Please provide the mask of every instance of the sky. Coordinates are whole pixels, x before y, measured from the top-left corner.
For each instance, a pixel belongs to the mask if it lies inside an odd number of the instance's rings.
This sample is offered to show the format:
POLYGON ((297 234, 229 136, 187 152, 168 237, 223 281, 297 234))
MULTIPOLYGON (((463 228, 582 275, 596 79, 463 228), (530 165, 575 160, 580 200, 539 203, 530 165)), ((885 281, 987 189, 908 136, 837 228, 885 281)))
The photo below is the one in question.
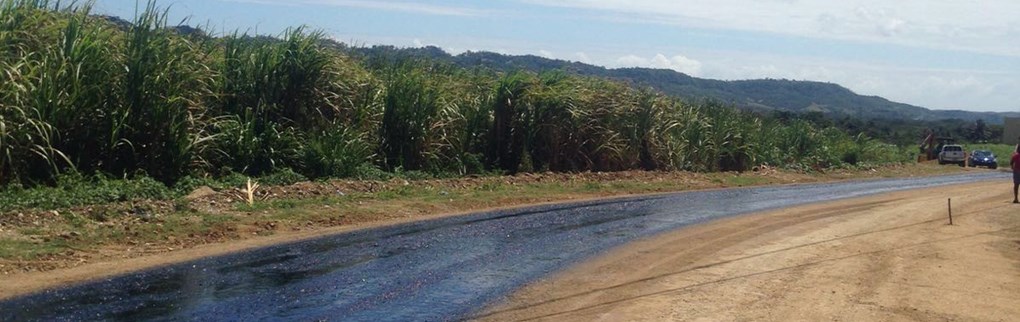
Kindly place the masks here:
MULTIPOLYGON (((168 8, 171 21, 206 26, 214 35, 241 31, 276 36, 289 27, 306 26, 324 31, 337 40, 355 45, 392 45, 400 47, 436 46, 454 54, 470 51, 489 51, 507 54, 527 54, 610 67, 643 67, 671 69, 698 77, 728 80, 769 78, 819 81, 840 84, 862 95, 873 95, 934 109, 956 109, 976 111, 1020 111, 1020 0, 720 0, 706 1, 674 0, 419 0, 160 0, 157 5, 168 8)), ((95 12, 130 18, 136 14, 136 0, 96 0, 95 12)))

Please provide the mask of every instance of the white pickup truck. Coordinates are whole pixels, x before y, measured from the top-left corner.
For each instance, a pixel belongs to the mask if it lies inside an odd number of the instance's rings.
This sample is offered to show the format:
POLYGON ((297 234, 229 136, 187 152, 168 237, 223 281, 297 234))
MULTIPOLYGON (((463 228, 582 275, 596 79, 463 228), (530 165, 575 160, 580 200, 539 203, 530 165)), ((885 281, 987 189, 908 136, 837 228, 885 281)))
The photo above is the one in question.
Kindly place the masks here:
POLYGON ((942 149, 938 156, 938 163, 941 164, 953 163, 962 166, 965 164, 966 158, 966 154, 962 146, 958 145, 945 145, 942 149))

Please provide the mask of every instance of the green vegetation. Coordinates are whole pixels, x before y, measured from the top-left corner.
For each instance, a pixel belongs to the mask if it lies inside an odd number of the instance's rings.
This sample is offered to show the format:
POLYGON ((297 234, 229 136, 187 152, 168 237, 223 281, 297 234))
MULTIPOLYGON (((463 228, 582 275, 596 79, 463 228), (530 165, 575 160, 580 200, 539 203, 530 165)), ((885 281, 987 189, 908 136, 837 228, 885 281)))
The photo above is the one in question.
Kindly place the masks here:
POLYGON ((765 165, 811 170, 908 161, 908 152, 862 136, 805 121, 764 116, 709 102, 693 103, 615 81, 560 72, 502 71, 467 69, 427 60, 374 57, 358 60, 337 49, 321 33, 295 27, 276 39, 235 33, 212 39, 201 32, 186 32, 167 26, 166 15, 152 2, 127 26, 90 14, 90 4, 64 6, 47 0, 0 0, 0 182, 4 208, 67 206, 144 198, 165 199, 180 196, 198 185, 238 186, 248 176, 263 176, 263 182, 285 184, 307 179, 336 178, 388 179, 395 174, 407 179, 492 173, 646 170, 742 171, 765 165), (81 191, 58 200, 46 200, 53 191, 81 191))
POLYGON ((939 137, 949 137, 963 143, 996 143, 1002 139, 1004 126, 989 124, 982 120, 970 121, 965 121, 958 119, 947 119, 935 121, 918 121, 891 119, 874 119, 866 121, 858 118, 845 117, 834 119, 819 112, 798 113, 782 112, 772 112, 771 116, 778 119, 785 120, 799 119, 808 121, 818 127, 834 127, 842 129, 850 133, 860 133, 886 142, 904 146, 918 146, 929 129, 939 137))
POLYGON ((382 56, 410 58, 421 58, 446 62, 469 68, 481 66, 500 71, 526 70, 530 71, 565 70, 582 75, 623 80, 641 86, 648 86, 669 95, 697 99, 709 99, 733 105, 740 108, 765 112, 775 111, 802 114, 815 112, 835 120, 849 120, 860 123, 875 122, 884 128, 866 132, 873 137, 885 140, 897 138, 874 135, 886 131, 899 131, 904 124, 911 128, 909 141, 914 142, 924 129, 945 126, 953 130, 960 124, 972 124, 978 120, 1001 128, 1004 116, 1020 116, 1017 112, 998 113, 992 112, 975 112, 956 110, 932 110, 921 107, 890 101, 881 97, 859 95, 837 84, 779 79, 765 79, 728 81, 698 78, 667 69, 631 68, 611 69, 577 62, 549 59, 532 55, 516 56, 487 52, 469 52, 453 56, 436 47, 412 48, 398 48, 391 46, 375 46, 368 48, 354 48, 356 52, 369 57, 382 56), (917 130, 914 125, 922 126, 917 130))
POLYGON ((0 213, 16 209, 32 208, 53 209, 93 204, 150 199, 160 200, 172 198, 177 195, 165 185, 148 177, 141 177, 134 179, 112 180, 100 175, 86 177, 76 174, 60 175, 57 180, 59 184, 53 187, 43 186, 24 189, 17 187, 9 187, 0 194, 0 213))

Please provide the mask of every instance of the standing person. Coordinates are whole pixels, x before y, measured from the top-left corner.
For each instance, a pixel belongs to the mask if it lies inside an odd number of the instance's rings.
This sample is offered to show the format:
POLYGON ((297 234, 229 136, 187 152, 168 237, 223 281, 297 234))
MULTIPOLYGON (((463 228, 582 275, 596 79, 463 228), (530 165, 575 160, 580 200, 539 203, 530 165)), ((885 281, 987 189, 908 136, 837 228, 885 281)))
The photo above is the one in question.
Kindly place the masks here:
POLYGON ((1020 144, 1018 144, 1011 158, 1010 164, 1013 174, 1013 178, 1014 186, 1013 190, 1014 194, 1014 198, 1013 203, 1015 204, 1020 203, 1020 200, 1018 200, 1018 190, 1020 190, 1020 144))

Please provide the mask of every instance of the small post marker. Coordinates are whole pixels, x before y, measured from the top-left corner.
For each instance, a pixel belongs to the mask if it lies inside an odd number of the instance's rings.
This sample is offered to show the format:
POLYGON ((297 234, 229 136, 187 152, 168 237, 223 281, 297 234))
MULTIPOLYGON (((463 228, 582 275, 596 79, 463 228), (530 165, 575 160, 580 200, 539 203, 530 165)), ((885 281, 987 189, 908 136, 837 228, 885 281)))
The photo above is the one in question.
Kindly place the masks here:
POLYGON ((949 225, 953 225, 952 208, 951 198, 948 199, 949 225))

